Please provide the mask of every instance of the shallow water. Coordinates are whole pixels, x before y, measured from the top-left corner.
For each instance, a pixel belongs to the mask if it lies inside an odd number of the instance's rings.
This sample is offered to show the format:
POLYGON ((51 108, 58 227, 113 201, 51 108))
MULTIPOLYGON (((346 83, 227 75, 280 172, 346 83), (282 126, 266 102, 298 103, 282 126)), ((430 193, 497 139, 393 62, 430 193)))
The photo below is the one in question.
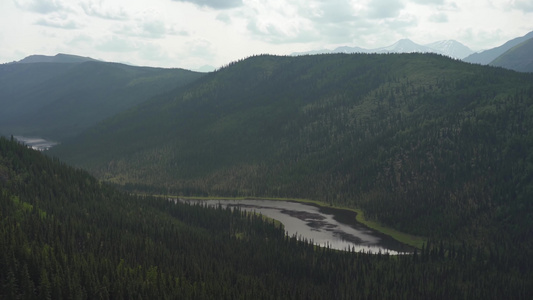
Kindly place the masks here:
POLYGON ((55 142, 43 139, 44 138, 34 137, 14 136, 14 137, 17 141, 21 142, 35 150, 37 150, 42 151, 47 150, 59 143, 55 142))
POLYGON ((403 244, 381 233, 371 229, 356 221, 356 213, 351 211, 317 206, 305 203, 287 201, 267 200, 181 200, 190 203, 204 203, 208 205, 218 205, 234 207, 239 207, 244 210, 255 212, 280 221, 284 225, 287 235, 309 240, 320 246, 327 246, 334 249, 362 251, 376 253, 380 252, 384 253, 397 254, 411 252, 413 248, 403 244))

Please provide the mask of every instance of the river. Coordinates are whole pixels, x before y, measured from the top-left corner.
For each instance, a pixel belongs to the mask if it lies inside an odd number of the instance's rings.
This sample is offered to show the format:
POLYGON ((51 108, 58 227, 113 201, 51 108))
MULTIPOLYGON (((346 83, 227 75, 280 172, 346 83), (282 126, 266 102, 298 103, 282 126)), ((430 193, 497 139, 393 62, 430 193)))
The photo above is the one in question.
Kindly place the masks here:
POLYGON ((17 141, 21 142, 29 147, 33 148, 31 149, 42 151, 47 150, 59 143, 52 141, 37 137, 13 136, 17 141))
POLYGON ((217 205, 237 207, 247 211, 255 212, 279 221, 283 224, 287 235, 309 240, 319 246, 342 250, 352 250, 362 252, 398 254, 412 252, 413 248, 397 241, 386 235, 371 229, 356 221, 356 213, 352 211, 327 207, 318 206, 306 203, 290 201, 266 200, 189 200, 180 200, 191 204, 202 203, 213 206, 217 205))

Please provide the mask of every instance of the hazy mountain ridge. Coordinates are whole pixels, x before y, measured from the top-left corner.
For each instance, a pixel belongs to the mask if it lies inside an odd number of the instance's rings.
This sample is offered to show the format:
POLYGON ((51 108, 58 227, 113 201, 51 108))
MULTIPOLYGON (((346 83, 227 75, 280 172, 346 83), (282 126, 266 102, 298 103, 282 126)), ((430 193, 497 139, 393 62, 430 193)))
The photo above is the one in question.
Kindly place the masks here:
POLYGON ((59 53, 54 56, 38 55, 31 55, 15 63, 80 63, 90 61, 99 61, 89 57, 85 57, 74 55, 59 53))
POLYGON ((24 63, 0 64, 0 134, 28 135, 60 139, 77 134, 102 120, 137 104, 147 100, 156 95, 177 88, 203 76, 203 74, 181 69, 168 69, 130 66, 116 63, 103 62, 71 55, 57 55, 53 57, 31 57, 23 59, 24 63))
POLYGON ((374 50, 377 53, 434 53, 434 49, 425 46, 419 45, 408 39, 402 39, 388 47, 379 48, 374 50))
POLYGON ((474 53, 463 59, 465 62, 474 63, 485 65, 489 64, 507 51, 525 41, 529 39, 533 38, 533 31, 521 37, 518 37, 508 41, 500 46, 490 49, 486 50, 476 53, 474 53))
POLYGON ((433 53, 440 54, 455 58, 461 59, 474 52, 468 48, 468 47, 454 40, 439 41, 425 45, 422 45, 415 43, 409 39, 402 39, 391 45, 373 49, 367 49, 359 47, 352 47, 346 46, 338 47, 333 50, 329 50, 327 49, 293 53, 290 55, 328 54, 339 53, 433 53))
POLYGON ((434 49, 439 53, 455 58, 462 59, 473 53, 473 50, 463 44, 458 42, 454 40, 443 40, 424 45, 427 47, 434 49))
POLYGON ((112 181, 134 189, 194 195, 262 196, 312 198, 363 208, 369 216, 411 233, 429 236, 492 239, 489 228, 514 226, 518 222, 522 231, 514 234, 522 239, 530 234, 532 228, 524 224, 532 210, 528 187, 532 184, 524 161, 533 162, 533 146, 528 137, 532 136, 533 79, 530 75, 489 67, 469 64, 434 54, 400 54, 382 55, 360 54, 324 55, 289 57, 262 56, 249 58, 207 75, 180 91, 163 95, 109 120, 81 136, 52 150, 53 154, 75 164, 89 169, 100 178, 112 181), (501 212, 517 209, 520 205, 524 207, 513 221, 505 219, 501 212))
MULTIPOLYGON (((303 55, 323 54, 344 53, 434 53, 443 55, 462 60, 466 62, 487 65, 491 64, 506 52, 526 41, 533 38, 533 31, 521 37, 515 38, 497 47, 478 52, 475 52, 465 45, 454 40, 444 40, 422 45, 415 43, 409 39, 402 39, 389 46, 372 49, 367 49, 359 47, 352 47, 346 46, 338 47, 333 50, 325 49, 291 53, 292 56, 303 55)), ((525 72, 531 72, 529 66, 524 66, 524 64, 528 65, 531 58, 533 58, 533 53, 525 51, 520 54, 521 58, 517 58, 509 59, 515 61, 508 66, 500 62, 494 65, 499 66, 509 69, 525 72)))
POLYGON ((504 53, 491 62, 489 65, 501 67, 521 72, 533 72, 533 38, 531 38, 508 50, 504 53))

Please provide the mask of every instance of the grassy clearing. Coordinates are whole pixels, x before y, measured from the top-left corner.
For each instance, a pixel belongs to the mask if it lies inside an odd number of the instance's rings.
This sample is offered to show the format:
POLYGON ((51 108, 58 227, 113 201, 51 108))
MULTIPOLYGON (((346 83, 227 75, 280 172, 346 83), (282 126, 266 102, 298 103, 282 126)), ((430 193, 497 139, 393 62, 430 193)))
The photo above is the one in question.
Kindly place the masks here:
MULTIPOLYGON (((390 227, 388 227, 376 221, 368 220, 365 218, 364 213, 361 209, 346 207, 332 205, 319 201, 306 199, 286 198, 275 198, 261 197, 262 198, 247 197, 181 197, 162 195, 156 195, 160 197, 177 198, 201 200, 244 200, 248 199, 286 201, 292 201, 313 204, 318 206, 327 207, 352 211, 356 213, 356 221, 366 226, 389 236, 402 243, 421 249, 426 240, 425 238, 404 233, 390 227)), ((276 220, 276 222, 280 223, 276 220)))

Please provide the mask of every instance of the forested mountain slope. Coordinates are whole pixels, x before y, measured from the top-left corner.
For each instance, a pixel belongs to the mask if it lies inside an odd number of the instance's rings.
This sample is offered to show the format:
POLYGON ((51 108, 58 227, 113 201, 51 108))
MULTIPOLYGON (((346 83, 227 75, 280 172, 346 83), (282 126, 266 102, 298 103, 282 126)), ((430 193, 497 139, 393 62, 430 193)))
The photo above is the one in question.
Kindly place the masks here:
POLYGON ((533 37, 528 40, 514 47, 503 54, 490 63, 491 66, 497 66, 522 72, 533 72, 533 37))
POLYGON ((479 52, 478 53, 474 53, 463 59, 466 62, 480 64, 485 65, 489 64, 503 54, 514 47, 532 38, 533 38, 533 32, 530 32, 523 36, 515 38, 497 47, 479 52))
POLYGON ((85 61, 80 57, 63 56, 48 57, 52 62, 30 62, 43 59, 36 57, 29 57, 27 63, 15 63, 0 65, 0 134, 8 135, 30 135, 61 140, 66 137, 73 136, 103 120, 157 95, 187 84, 204 74, 181 69, 167 69, 138 67, 95 61, 85 61))
POLYGON ((368 216, 407 232, 429 237, 464 240, 485 245, 497 240, 504 248, 531 245, 532 238, 533 160, 533 75, 465 63, 437 55, 425 54, 353 55, 340 54, 293 57, 257 56, 235 63, 202 78, 182 91, 154 99, 103 123, 86 134, 53 149, 51 154, 89 170, 100 178, 138 190, 189 195, 267 196, 309 198, 362 208, 368 216))
POLYGON ((382 254, 372 255, 318 248, 307 242, 285 237, 283 230, 260 217, 220 208, 206 208, 171 202, 165 199, 130 196, 100 182, 83 171, 74 169, 17 143, 0 137, 0 299, 349 299, 526 299, 532 292, 532 263, 527 253, 509 253, 497 248, 477 249, 469 246, 437 243, 411 255, 391 256, 382 254))

